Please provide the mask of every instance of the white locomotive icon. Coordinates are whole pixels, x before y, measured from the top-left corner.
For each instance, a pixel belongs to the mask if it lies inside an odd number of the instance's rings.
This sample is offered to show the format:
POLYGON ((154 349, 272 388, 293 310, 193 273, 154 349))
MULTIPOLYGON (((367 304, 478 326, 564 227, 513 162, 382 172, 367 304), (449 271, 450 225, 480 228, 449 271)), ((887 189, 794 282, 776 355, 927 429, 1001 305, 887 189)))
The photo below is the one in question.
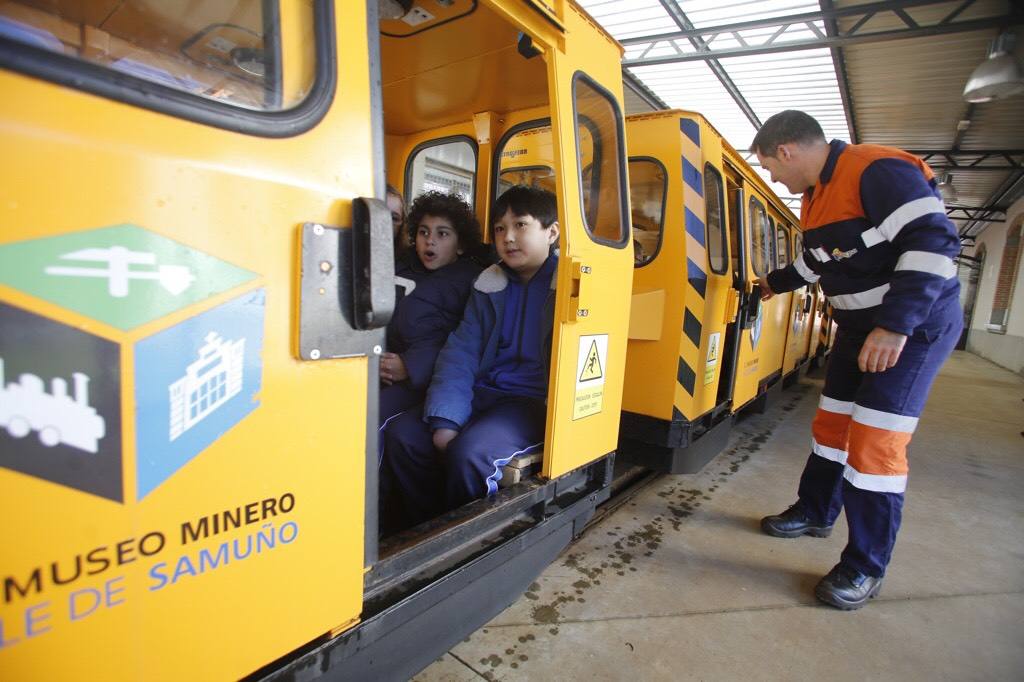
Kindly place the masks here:
POLYGON ((68 396, 68 383, 60 377, 51 380, 51 393, 46 393, 44 381, 37 375, 24 373, 19 376, 17 381, 5 385, 4 360, 0 356, 0 424, 13 438, 23 438, 33 431, 37 431, 39 440, 45 447, 53 447, 62 443, 71 447, 91 453, 98 452, 98 441, 105 436, 105 421, 88 402, 88 376, 80 372, 73 372, 74 397, 68 396))
POLYGON ((227 342, 215 332, 210 332, 204 337, 206 342, 199 350, 199 357, 187 367, 185 375, 169 386, 170 409, 169 430, 169 439, 173 441, 213 412, 241 391, 244 371, 245 338, 227 342))

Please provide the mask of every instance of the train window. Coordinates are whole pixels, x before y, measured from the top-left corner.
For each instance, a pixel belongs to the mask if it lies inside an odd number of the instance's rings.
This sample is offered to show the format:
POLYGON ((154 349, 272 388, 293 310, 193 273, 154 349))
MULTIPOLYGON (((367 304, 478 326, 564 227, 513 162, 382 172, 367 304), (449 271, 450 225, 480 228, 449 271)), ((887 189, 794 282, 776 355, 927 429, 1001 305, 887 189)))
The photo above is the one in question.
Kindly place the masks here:
POLYGON ((410 156, 406 166, 405 185, 409 203, 425 191, 439 191, 457 195, 472 207, 474 203, 477 159, 477 147, 475 141, 465 136, 458 136, 431 141, 417 146, 410 156))
POLYGON ((771 228, 765 208, 757 199, 752 197, 749 203, 749 228, 751 251, 751 266, 756 276, 765 276, 774 260, 773 253, 773 241, 771 235, 771 228))
MULTIPOLYGON (((279 111, 293 108, 304 100, 314 86, 315 64, 314 16, 310 4, 286 4, 286 10, 267 0, 130 0, 120 2, 90 3, 79 0, 52 0, 45 2, 25 0, 0 4, 0 38, 16 41, 28 48, 27 55, 40 50, 71 59, 75 85, 87 88, 89 71, 107 82, 112 95, 132 99, 118 90, 138 90, 125 76, 234 107, 257 111, 279 111), (281 39, 283 35, 291 46, 288 64, 282 61, 281 39)), ((159 109, 151 102, 143 105, 159 109)))
POLYGON ((704 184, 706 215, 706 226, 707 254, 709 267, 715 274, 723 274, 727 271, 728 259, 727 242, 728 238, 725 218, 723 184, 721 174, 710 164, 706 164, 704 171, 704 184))
POLYGON ((617 105, 612 95, 579 71, 574 77, 574 109, 577 134, 577 158, 580 171, 580 185, 586 229, 596 242, 617 246, 625 246, 628 241, 625 201, 624 143, 622 131, 622 119, 617 105), (592 159, 587 163, 584 141, 588 135, 591 139, 592 159))
POLYGON ((667 188, 667 174, 663 165, 653 158, 630 158, 629 163, 629 176, 632 234, 634 251, 634 266, 639 267, 652 261, 660 249, 662 239, 667 188))
POLYGON ((776 251, 777 257, 777 267, 781 269, 789 265, 792 259, 789 246, 788 233, 788 229, 786 225, 782 223, 777 223, 777 247, 776 251))
POLYGON ((803 249, 803 241, 801 232, 798 229, 794 229, 793 234, 793 253, 790 262, 802 253, 803 249))

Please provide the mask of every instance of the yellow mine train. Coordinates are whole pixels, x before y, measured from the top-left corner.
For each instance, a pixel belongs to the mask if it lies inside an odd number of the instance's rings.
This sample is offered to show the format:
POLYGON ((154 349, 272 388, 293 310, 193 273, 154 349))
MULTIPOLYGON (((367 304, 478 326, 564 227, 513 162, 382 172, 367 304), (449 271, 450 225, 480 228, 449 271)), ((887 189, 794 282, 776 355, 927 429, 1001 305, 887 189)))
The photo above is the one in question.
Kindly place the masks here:
POLYGON ((819 293, 805 289, 760 303, 752 282, 801 248, 797 220, 706 120, 694 112, 670 111, 623 117, 622 48, 571 0, 397 0, 365 3, 322 0, 19 0, 0 3, 0 499, 0 581, 0 679, 392 679, 407 678, 510 604, 584 527, 627 465, 674 473, 695 471, 723 446, 733 419, 743 408, 757 408, 830 345, 828 311, 819 293), (562 229, 544 452, 509 464, 499 492, 399 535, 377 540, 377 365, 395 298, 391 218, 382 200, 387 181, 411 199, 426 188, 460 193, 487 227, 489 205, 509 184, 536 184, 556 191, 562 229))

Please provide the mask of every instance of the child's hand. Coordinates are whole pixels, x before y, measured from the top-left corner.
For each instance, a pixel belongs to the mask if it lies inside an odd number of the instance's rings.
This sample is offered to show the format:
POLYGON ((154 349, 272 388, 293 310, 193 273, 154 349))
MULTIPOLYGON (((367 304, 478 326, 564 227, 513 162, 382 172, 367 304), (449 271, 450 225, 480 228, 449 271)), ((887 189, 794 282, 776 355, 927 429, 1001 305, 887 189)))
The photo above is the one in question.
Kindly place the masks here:
POLYGON ((402 358, 397 354, 388 352, 381 355, 380 368, 380 377, 382 382, 388 385, 408 379, 408 372, 402 358))
POLYGON ((448 444, 460 433, 456 430, 447 428, 441 428, 433 431, 433 442, 434 446, 438 451, 443 453, 447 450, 448 444))

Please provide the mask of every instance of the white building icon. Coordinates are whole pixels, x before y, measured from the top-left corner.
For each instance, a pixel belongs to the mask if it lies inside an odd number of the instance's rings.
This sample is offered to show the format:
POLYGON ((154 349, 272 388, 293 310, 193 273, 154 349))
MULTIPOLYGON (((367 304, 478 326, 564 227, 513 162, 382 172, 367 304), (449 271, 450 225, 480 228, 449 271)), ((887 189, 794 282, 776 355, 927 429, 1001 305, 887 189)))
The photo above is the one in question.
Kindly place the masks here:
POLYGON ((170 401, 169 438, 172 442, 241 391, 243 381, 245 337, 234 341, 225 341, 214 331, 205 336, 206 343, 200 348, 198 359, 188 366, 185 375, 169 386, 170 401))
POLYGON ((74 398, 68 395, 68 383, 60 377, 51 380, 51 393, 46 393, 44 381, 37 374, 20 374, 18 382, 5 385, 4 360, 0 356, 0 424, 13 438, 23 438, 34 430, 38 432, 39 441, 46 447, 53 447, 61 443, 91 453, 98 452, 98 442, 105 434, 105 421, 88 402, 88 376, 80 372, 73 372, 74 398))

